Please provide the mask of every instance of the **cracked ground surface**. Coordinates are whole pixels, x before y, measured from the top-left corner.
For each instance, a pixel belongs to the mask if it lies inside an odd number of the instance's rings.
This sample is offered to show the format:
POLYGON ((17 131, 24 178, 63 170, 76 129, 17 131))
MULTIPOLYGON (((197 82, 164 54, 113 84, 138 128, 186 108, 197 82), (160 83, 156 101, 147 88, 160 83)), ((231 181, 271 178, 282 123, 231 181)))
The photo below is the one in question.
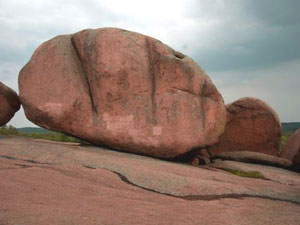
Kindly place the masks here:
POLYGON ((124 153, 88 146, 80 146, 35 140, 23 138, 6 138, 0 140, 0 225, 17 224, 200 224, 287 224, 299 224, 300 218, 300 178, 299 174, 281 169, 276 170, 272 168, 272 172, 278 175, 272 179, 258 179, 238 177, 217 168, 208 167, 200 168, 158 160, 147 157, 124 153))

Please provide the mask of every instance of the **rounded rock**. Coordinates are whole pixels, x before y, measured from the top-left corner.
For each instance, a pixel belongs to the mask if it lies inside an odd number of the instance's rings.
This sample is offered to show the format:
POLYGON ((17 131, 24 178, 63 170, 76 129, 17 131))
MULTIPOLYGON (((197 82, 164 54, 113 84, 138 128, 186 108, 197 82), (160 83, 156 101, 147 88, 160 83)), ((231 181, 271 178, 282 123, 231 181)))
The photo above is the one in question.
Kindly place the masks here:
POLYGON ((296 165, 300 166, 300 128, 294 133, 293 133, 291 137, 290 137, 285 145, 283 150, 281 154, 281 157, 288 159, 292 161, 294 165, 296 165))
POLYGON ((20 103, 19 98, 15 91, 5 85, 1 82, 0 83, 0 126, 2 126, 8 123, 14 115, 20 108, 20 103))
POLYGON ((34 123, 42 127, 72 135, 100 146, 106 146, 123 151, 163 158, 171 158, 189 151, 193 148, 215 144, 219 136, 224 132, 226 121, 226 110, 222 97, 206 73, 190 58, 174 50, 156 39, 137 33, 115 28, 85 29, 75 34, 58 36, 44 43, 37 49, 29 62, 21 71, 19 77, 20 96, 27 118, 34 123))
POLYGON ((266 103, 259 99, 247 97, 246 98, 242 98, 230 104, 226 105, 227 113, 227 120, 228 120, 224 134, 221 135, 220 140, 216 145, 210 147, 209 150, 213 156, 221 152, 244 151, 258 152, 271 155, 278 156, 282 129, 278 114, 266 103))

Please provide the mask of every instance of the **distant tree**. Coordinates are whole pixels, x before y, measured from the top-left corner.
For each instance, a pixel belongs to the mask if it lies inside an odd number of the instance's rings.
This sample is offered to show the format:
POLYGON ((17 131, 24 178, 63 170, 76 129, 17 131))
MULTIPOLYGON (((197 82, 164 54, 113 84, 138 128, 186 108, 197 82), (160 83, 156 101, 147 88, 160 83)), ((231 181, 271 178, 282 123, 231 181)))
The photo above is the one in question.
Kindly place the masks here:
POLYGON ((18 134, 18 131, 14 126, 10 125, 3 125, 5 126, 1 126, 0 131, 1 134, 13 135, 18 134))
POLYGON ((15 126, 10 125, 9 124, 8 129, 11 134, 17 134, 18 132, 17 128, 13 127, 15 126))

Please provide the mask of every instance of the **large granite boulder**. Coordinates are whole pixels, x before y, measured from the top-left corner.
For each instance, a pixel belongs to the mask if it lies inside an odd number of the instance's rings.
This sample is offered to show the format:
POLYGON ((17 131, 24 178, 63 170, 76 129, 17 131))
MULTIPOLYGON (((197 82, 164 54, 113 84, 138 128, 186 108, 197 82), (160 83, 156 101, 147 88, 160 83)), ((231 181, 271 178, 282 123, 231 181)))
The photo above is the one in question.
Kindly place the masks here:
POLYGON ((14 115, 20 108, 20 103, 19 98, 15 91, 5 85, 1 82, 0 83, 0 126, 2 126, 9 122, 14 115))
POLYGON ((281 154, 281 157, 288 159, 292 161, 294 165, 296 165, 300 166, 300 127, 288 140, 284 147, 284 148, 281 154))
POLYGON ((220 137, 220 141, 215 145, 210 147, 209 150, 212 155, 215 155, 222 152, 235 151, 249 151, 262 153, 271 155, 278 156, 281 136, 281 124, 277 114, 268 104, 261 100, 247 97, 248 98, 242 98, 230 104, 226 105, 227 113, 227 118, 228 120, 224 134, 220 137))
POLYGON ((70 35, 58 36, 42 44, 35 52, 31 59, 20 72, 19 80, 20 96, 27 118, 34 123, 45 128, 69 134, 88 141, 97 145, 107 146, 124 151, 164 158, 170 158, 187 152, 192 149, 214 144, 218 141, 218 137, 224 132, 226 121, 226 111, 222 97, 206 73, 190 58, 174 50, 156 39, 136 33, 114 28, 90 29, 70 35))

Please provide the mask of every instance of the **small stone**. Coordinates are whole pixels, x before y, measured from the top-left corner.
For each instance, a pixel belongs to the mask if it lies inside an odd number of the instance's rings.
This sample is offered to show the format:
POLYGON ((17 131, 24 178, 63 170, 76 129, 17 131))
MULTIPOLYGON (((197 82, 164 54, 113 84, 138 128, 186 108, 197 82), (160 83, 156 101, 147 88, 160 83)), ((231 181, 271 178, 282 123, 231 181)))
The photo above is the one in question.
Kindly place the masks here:
POLYGON ((195 157, 188 163, 193 166, 198 166, 200 161, 198 157, 195 157))
POLYGON ((206 157, 202 156, 199 156, 198 154, 197 158, 199 159, 199 165, 205 165, 211 163, 210 159, 206 157))

